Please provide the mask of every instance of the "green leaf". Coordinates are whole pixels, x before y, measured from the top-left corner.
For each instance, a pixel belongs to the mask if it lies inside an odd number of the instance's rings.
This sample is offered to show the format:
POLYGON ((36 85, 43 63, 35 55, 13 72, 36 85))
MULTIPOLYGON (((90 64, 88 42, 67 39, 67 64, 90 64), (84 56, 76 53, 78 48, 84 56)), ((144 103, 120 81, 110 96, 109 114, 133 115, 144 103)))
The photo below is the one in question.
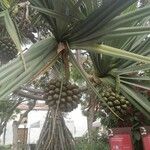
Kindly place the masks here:
POLYGON ((57 54, 55 49, 56 47, 57 42, 52 38, 48 38, 37 43, 32 46, 31 47, 25 54, 25 59, 27 63, 27 67, 26 71, 23 70, 23 66, 21 64, 21 60, 18 58, 15 59, 9 63, 0 67, 0 70, 2 70, 2 72, 0 75, 0 84, 1 82, 0 89, 0 99, 3 99, 20 86, 26 83, 30 80, 44 67, 49 64, 49 66, 54 64, 53 63, 57 60, 57 54))
POLYGON ((121 80, 120 81, 120 82, 130 85, 144 89, 149 90, 150 90, 150 81, 149 79, 149 84, 146 85, 146 84, 141 85, 143 84, 141 83, 142 84, 138 83, 134 83, 130 81, 129 83, 129 81, 121 80))
MULTIPOLYGON (((25 60, 27 63, 42 55, 44 51, 46 53, 48 52, 46 51, 50 51, 49 47, 54 48, 55 45, 56 47, 56 40, 53 38, 47 38, 32 45, 26 53, 24 54, 25 60)), ((20 57, 17 57, 17 58, 4 65, 1 67, 0 68, 0 80, 4 79, 7 75, 11 74, 14 70, 16 70, 21 67, 22 67, 20 59, 20 57)))
POLYGON ((134 131, 133 134, 134 138, 138 141, 140 141, 141 137, 141 135, 139 131, 134 131))
POLYGON ((142 71, 147 70, 149 70, 150 68, 150 64, 143 64, 141 65, 136 65, 123 69, 114 69, 110 72, 112 72, 112 74, 121 75, 125 74, 132 73, 140 71, 144 70, 142 71))
POLYGON ((127 52, 127 51, 112 47, 104 45, 101 44, 101 45, 90 43, 85 43, 87 44, 81 43, 83 44, 70 44, 70 47, 73 49, 79 49, 88 50, 90 52, 94 52, 98 54, 103 54, 114 57, 122 58, 135 61, 141 62, 150 63, 150 57, 143 56, 129 52, 127 52))
MULTIPOLYGON (((108 34, 103 37, 105 39, 118 37, 122 37, 123 35, 123 37, 128 36, 135 36, 143 34, 149 34, 150 32, 150 27, 123 27, 125 28, 120 28, 108 33, 108 34)), ((96 38, 98 38, 97 36, 96 38)))
POLYGON ((134 77, 130 76, 132 77, 126 76, 120 76, 120 79, 124 79, 133 80, 137 80, 150 81, 150 77, 146 76, 141 76, 135 77, 137 76, 134 77))
MULTIPOLYGON (((122 84, 121 85, 121 89, 127 93, 129 94, 127 95, 129 95, 133 98, 136 103, 142 107, 150 114, 150 106, 150 102, 146 99, 140 94, 135 91, 132 89, 122 84)), ((150 117, 150 116, 149 114, 149 119, 150 117)), ((136 105, 135 106, 136 108, 136 105)))
POLYGON ((150 4, 149 6, 142 8, 138 9, 135 11, 130 12, 122 15, 118 16, 108 23, 103 29, 103 31, 110 29, 109 30, 109 31, 115 28, 123 26, 125 23, 129 23, 130 21, 130 23, 134 21, 138 21, 137 20, 142 18, 147 17, 150 15, 150 10, 149 12, 150 8, 150 4))
POLYGON ((52 53, 51 51, 50 55, 48 55, 45 57, 41 57, 38 59, 32 62, 35 64, 30 66, 30 68, 29 66, 27 70, 18 76, 12 81, 12 80, 10 80, 11 82, 10 81, 8 85, 7 83, 7 86, 3 88, 2 86, 2 89, 0 91, 0 99, 4 99, 6 97, 12 92, 18 88, 25 83, 26 83, 34 77, 34 75, 36 75, 47 63, 48 59, 52 60, 50 62, 50 66, 52 66, 56 61, 56 53, 52 53), (50 57, 51 55, 51 59, 50 57))
POLYGON ((53 10, 49 9, 36 7, 34 6, 29 6, 32 8, 44 14, 50 16, 48 17, 56 18, 62 20, 69 20, 67 19, 75 20, 73 19, 78 20, 77 18, 72 18, 72 16, 69 16, 62 13, 57 12, 53 10))
POLYGON ((10 18, 8 10, 6 10, 0 13, 0 17, 4 19, 5 25, 8 32, 12 40, 15 44, 18 51, 19 53, 20 51, 21 58, 23 62, 23 64, 26 70, 26 66, 25 61, 24 59, 22 50, 21 45, 18 34, 17 35, 17 31, 12 20, 11 21, 11 16, 10 18))
POLYGON ((92 33, 96 33, 100 29, 107 23, 121 12, 136 1, 132 0, 133 1, 128 0, 124 1, 120 0, 114 2, 113 0, 105 0, 101 6, 92 13, 80 24, 76 26, 75 27, 73 31, 73 37, 71 34, 70 41, 74 41, 82 39, 88 35, 90 36, 92 33))
POLYGON ((83 0, 78 0, 76 3, 71 0, 67 0, 69 1, 66 1, 66 4, 67 2, 70 7, 70 9, 72 16, 76 16, 76 17, 80 19, 78 20, 82 19, 85 19, 85 16, 82 12, 80 8, 83 3, 83 0))

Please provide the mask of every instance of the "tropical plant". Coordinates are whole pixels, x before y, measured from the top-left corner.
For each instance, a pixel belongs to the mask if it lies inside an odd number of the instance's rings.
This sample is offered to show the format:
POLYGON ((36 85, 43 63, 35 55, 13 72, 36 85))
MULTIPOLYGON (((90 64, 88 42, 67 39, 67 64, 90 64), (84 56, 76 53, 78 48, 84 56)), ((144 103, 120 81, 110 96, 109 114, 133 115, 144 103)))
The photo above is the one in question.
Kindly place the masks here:
POLYGON ((38 150, 43 149, 43 150, 48 149, 59 150, 63 149, 70 150, 75 150, 75 142, 69 130, 65 124, 65 122, 61 112, 59 111, 57 114, 57 118, 55 118, 55 114, 52 109, 51 111, 49 108, 49 111, 48 111, 44 125, 44 126, 40 135, 40 137, 38 141, 36 149, 38 150))
MULTIPOLYGON (((149 32, 149 25, 148 27, 142 24, 148 19, 149 13, 149 6, 137 10, 133 4, 135 1, 107 1, 73 1, 58 1, 62 8, 58 7, 57 2, 49 1, 47 3, 40 1, 35 1, 31 0, 30 8, 38 11, 49 24, 49 30, 52 32, 53 36, 39 42, 34 45, 26 52, 22 56, 15 59, 6 65, 1 67, 1 73, 0 77, 3 84, 1 84, 0 97, 2 99, 33 77, 34 78, 42 72, 54 64, 58 58, 58 57, 64 59, 64 54, 68 57, 73 64, 80 69, 77 63, 74 59, 70 49, 83 49, 99 54, 97 57, 103 56, 103 60, 111 67, 111 73, 110 73, 110 69, 100 77, 108 83, 109 81, 113 85, 115 85, 115 80, 123 74, 148 69, 150 60, 148 56, 148 46, 149 38, 144 39, 149 32), (145 63, 143 65, 128 69, 124 68, 132 64, 136 65, 136 61, 145 63), (144 40, 143 44, 146 46, 142 50, 137 47, 142 40, 144 40), (103 75, 109 73, 114 74, 105 78, 103 75), (129 48, 131 42, 135 42, 134 47, 129 48), (126 8, 134 10, 130 12, 124 11, 126 8), (119 37, 120 41, 115 43, 121 46, 115 45, 114 39, 116 42, 119 37), (139 35, 143 35, 139 42, 139 35), (8 81, 3 83, 4 79, 8 81), (128 8, 131 4, 133 6, 128 8), (104 45, 105 43, 110 46, 104 45), (109 8, 106 12, 107 7, 109 8), (106 61, 110 59, 111 61, 106 61), (147 46, 144 44, 147 43, 147 46), (134 7, 134 9, 130 8, 134 7)), ((132 89, 129 88, 124 84, 135 85, 131 79, 129 82, 122 78, 121 79, 120 87, 124 94, 127 95, 130 102, 143 112, 149 116, 149 101, 139 99, 132 89)), ((8 32, 14 41, 18 49, 21 50, 16 30, 10 18, 7 10, 1 11, 1 19, 4 18, 8 32)), ((149 87, 145 86, 143 87, 147 88, 149 87)), ((105 101, 101 100, 105 103, 105 101)))
POLYGON ((10 150, 11 148, 11 146, 7 145, 8 146, 4 145, 1 145, 0 148, 0 150, 10 150))
POLYGON ((76 145, 76 150, 99 150, 100 148, 106 150, 110 149, 109 148, 107 139, 106 135, 99 136, 98 134, 98 130, 97 129, 93 132, 92 141, 94 142, 90 143, 89 144, 88 136, 86 135, 82 136, 84 137, 79 137, 75 138, 76 143, 77 147, 76 145))
POLYGON ((15 119, 17 114, 20 112, 18 108, 17 110, 17 106, 22 102, 22 99, 21 98, 17 98, 14 100, 15 99, 11 100, 13 99, 9 100, 5 100, 0 102, 0 136, 3 132, 3 131, 7 124, 10 119, 15 119))
MULTIPOLYGON (((140 71, 150 70, 150 56, 149 58, 150 39, 148 35, 150 32, 150 27, 148 23, 150 12, 150 4, 142 8, 138 8, 137 5, 136 0, 128 0, 124 1, 120 0, 57 0, 50 0, 44 1, 40 0, 30 0, 30 3, 25 3, 29 11, 29 18, 35 26, 37 22, 44 22, 46 25, 47 35, 50 37, 44 38, 30 47, 30 48, 23 53, 21 49, 20 38, 17 28, 17 22, 15 27, 9 13, 9 8, 7 7, 1 11, 0 16, 1 24, 6 26, 7 31, 14 42, 19 52, 19 56, 0 68, 0 99, 2 100, 8 96, 22 85, 30 82, 50 68, 59 61, 64 71, 63 75, 66 80, 69 80, 69 67, 70 63, 74 66, 86 81, 102 103, 114 114, 121 119, 122 115, 117 112, 116 109, 112 108, 104 97, 104 93, 105 89, 109 88, 111 92, 121 100, 121 96, 126 99, 137 109, 150 119, 150 102, 136 89, 140 88, 150 90, 150 78, 146 76, 141 76, 140 71), (93 76, 102 82, 95 88, 89 79, 86 72, 79 63, 72 50, 86 50, 90 55, 94 69, 90 75, 96 74, 93 76)), ((2 0, 3 5, 6 0, 2 0)), ((120 106, 116 108, 120 111, 120 106)), ((18 2, 14 4, 18 6, 18 2)))

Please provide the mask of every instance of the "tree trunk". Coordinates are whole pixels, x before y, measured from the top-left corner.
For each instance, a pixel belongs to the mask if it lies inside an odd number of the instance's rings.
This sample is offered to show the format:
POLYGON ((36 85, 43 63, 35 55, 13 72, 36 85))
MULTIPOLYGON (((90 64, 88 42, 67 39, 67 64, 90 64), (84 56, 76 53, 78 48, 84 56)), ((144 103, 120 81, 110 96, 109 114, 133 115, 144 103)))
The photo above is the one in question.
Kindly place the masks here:
POLYGON ((92 126, 94 118, 94 106, 90 106, 92 107, 89 109, 88 117, 87 118, 88 128, 89 140, 92 139, 92 132, 93 128, 92 130, 93 127, 92 126))
POLYGON ((88 130, 89 142, 93 142, 90 140, 92 139, 93 125, 92 126, 94 119, 94 111, 95 105, 94 104, 95 98, 94 100, 95 96, 90 90, 89 88, 89 98, 88 96, 89 100, 88 99, 89 103, 89 106, 90 104, 88 111, 87 122, 88 130))
POLYGON ((43 128, 41 132, 39 140, 37 146, 37 150, 71 150, 75 150, 75 143, 73 138, 68 128, 66 127, 64 119, 61 113, 62 112, 58 112, 56 118, 55 115, 55 111, 53 110, 50 111, 52 112, 48 112, 43 128))
POLYGON ((17 121, 14 121, 13 124, 13 150, 18 150, 18 146, 17 148, 18 144, 18 125, 17 121))
POLYGON ((3 127, 4 126, 0 125, 0 137, 2 135, 3 131, 3 127))
POLYGON ((6 130, 7 124, 4 129, 3 136, 3 145, 5 145, 6 135, 6 130))

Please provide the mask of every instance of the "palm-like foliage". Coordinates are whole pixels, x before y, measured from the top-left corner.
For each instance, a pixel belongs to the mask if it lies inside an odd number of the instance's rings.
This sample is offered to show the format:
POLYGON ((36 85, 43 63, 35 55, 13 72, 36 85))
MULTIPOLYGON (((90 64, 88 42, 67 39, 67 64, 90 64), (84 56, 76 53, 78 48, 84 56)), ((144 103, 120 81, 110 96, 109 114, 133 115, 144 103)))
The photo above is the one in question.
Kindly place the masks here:
MULTIPOLYGON (((50 0, 44 1, 40 0, 30 0, 30 8, 36 15, 38 11, 39 17, 36 19, 42 18, 48 25, 48 30, 54 35, 33 45, 28 51, 23 54, 22 59, 20 59, 20 56, 7 64, 0 68, 0 99, 4 98, 21 85, 36 77, 54 64, 59 56, 64 59, 62 56, 64 52, 67 58, 69 57, 71 61, 87 81, 99 98, 101 98, 101 96, 87 79, 86 75, 81 69, 71 52, 72 49, 85 50, 89 52, 97 73, 101 80, 107 84, 120 89, 121 93, 127 97, 130 102, 149 117, 150 109, 150 102, 145 98, 135 92, 134 86, 141 87, 145 89, 150 89, 148 82, 150 81, 148 77, 130 76, 130 73, 137 72, 141 70, 148 70, 150 61, 149 52, 150 54, 150 47, 148 35, 150 32, 150 27, 145 25, 149 18, 150 12, 150 5, 139 9, 136 8, 136 0, 128 0, 124 1, 120 0, 57 0, 50 0), (142 62, 142 64, 138 64, 142 62)), ((20 49, 19 39, 16 34, 17 33, 10 18, 7 9, 0 14, 1 19, 5 18, 6 27, 8 31, 18 48, 20 49)), ((105 101, 101 99, 105 104, 105 101)))

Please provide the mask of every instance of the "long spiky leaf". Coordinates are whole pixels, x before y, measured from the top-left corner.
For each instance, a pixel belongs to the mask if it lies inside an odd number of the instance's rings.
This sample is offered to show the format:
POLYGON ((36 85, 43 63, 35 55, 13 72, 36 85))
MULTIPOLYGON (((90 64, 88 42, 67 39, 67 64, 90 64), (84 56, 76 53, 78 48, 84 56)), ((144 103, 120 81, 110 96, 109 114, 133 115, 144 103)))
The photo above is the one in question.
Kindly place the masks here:
POLYGON ((104 54, 110 56, 118 57, 127 59, 140 62, 150 63, 150 57, 143 56, 129 52, 127 52, 127 51, 116 48, 111 47, 106 45, 101 44, 101 45, 90 43, 89 44, 87 43, 85 44, 72 44, 69 46, 73 49, 81 49, 86 50, 100 54, 104 54))

